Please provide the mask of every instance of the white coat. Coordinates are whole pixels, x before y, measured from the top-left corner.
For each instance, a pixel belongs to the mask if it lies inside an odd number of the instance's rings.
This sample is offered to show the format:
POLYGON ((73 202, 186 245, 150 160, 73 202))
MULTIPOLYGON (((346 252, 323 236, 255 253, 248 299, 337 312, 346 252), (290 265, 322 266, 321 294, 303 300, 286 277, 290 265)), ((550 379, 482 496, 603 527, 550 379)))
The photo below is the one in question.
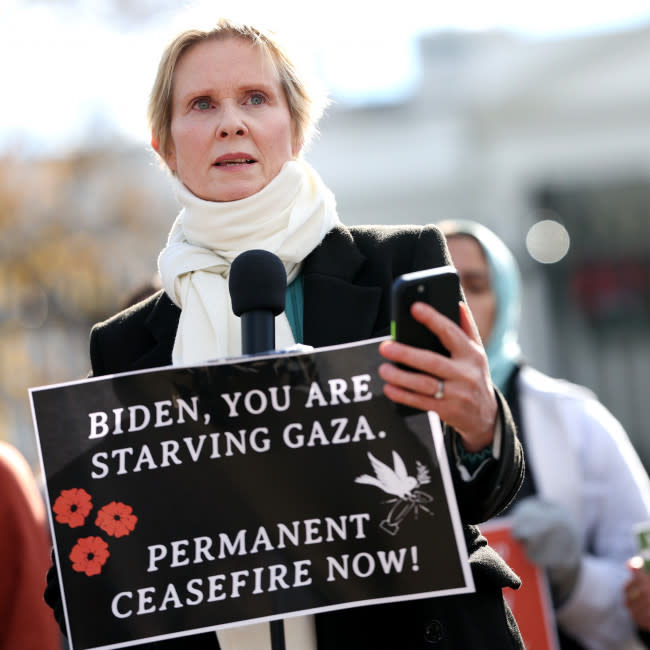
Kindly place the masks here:
POLYGON ((556 612, 557 621, 564 631, 590 650, 630 650, 644 647, 636 639, 635 629, 623 602, 623 585, 630 576, 624 562, 637 552, 633 531, 633 524, 650 519, 650 480, 623 427, 588 389, 563 380, 551 378, 525 365, 517 377, 522 423, 526 444, 526 461, 531 467, 539 497, 565 506, 573 516, 582 536, 584 548, 578 581, 572 595, 556 612))

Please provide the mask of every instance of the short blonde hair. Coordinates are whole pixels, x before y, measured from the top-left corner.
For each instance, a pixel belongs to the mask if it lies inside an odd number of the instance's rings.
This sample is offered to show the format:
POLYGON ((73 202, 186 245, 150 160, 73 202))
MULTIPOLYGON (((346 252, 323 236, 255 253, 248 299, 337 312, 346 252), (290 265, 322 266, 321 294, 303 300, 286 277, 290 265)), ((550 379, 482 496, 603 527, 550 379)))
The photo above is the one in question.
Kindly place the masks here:
POLYGON ((147 117, 152 136, 157 151, 163 159, 169 151, 171 128, 174 74, 178 64, 184 54, 197 44, 211 40, 220 40, 232 37, 244 39, 261 48, 270 58, 277 72, 288 106, 296 140, 301 146, 305 146, 313 136, 316 130, 316 125, 326 105, 327 101, 324 95, 317 100, 310 90, 305 78, 299 74, 296 66, 272 33, 246 24, 237 23, 222 17, 214 28, 208 30, 192 29, 181 32, 172 40, 163 52, 148 102, 147 117))

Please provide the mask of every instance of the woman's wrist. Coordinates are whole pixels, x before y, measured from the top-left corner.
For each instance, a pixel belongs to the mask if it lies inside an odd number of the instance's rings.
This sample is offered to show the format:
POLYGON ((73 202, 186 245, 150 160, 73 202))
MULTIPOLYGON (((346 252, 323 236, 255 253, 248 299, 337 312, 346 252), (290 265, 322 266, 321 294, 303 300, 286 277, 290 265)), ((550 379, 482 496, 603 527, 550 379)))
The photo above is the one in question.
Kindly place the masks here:
POLYGON ((489 448, 493 444, 496 430, 499 423, 498 416, 498 409, 495 408, 494 417, 489 427, 483 433, 470 435, 458 430, 457 432, 459 436, 461 445, 466 452, 473 454, 479 453, 485 449, 489 448))

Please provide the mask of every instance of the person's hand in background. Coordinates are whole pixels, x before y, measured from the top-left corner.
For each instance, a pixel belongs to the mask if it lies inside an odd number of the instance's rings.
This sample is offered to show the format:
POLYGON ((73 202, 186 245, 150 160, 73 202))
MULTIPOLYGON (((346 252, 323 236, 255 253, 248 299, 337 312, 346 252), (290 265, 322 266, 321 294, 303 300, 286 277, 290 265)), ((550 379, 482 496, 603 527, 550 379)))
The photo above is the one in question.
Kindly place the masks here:
POLYGON ((627 561, 627 565, 630 570, 631 574, 630 580, 626 583, 624 588, 625 604, 637 626, 642 630, 650 632, 650 574, 644 568, 644 562, 641 557, 636 556, 627 561))
POLYGON ((580 570, 582 544, 579 531, 569 512, 561 505, 543 500, 538 497, 528 497, 520 502, 514 509, 512 515, 512 534, 523 546, 527 556, 532 562, 546 570, 549 579, 552 596, 557 607, 563 604, 570 596, 576 584, 580 570))

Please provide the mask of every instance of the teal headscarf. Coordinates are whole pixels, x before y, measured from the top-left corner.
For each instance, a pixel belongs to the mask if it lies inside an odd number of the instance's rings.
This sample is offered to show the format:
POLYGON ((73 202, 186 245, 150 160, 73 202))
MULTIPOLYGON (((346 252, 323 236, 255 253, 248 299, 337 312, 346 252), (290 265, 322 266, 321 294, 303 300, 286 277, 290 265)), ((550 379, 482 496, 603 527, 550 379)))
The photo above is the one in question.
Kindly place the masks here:
POLYGON ((445 236, 464 235, 472 237, 480 244, 488 263, 491 285, 496 297, 496 315, 492 330, 488 340, 484 342, 493 382, 502 391, 515 366, 521 359, 521 351, 518 340, 518 334, 521 300, 521 284, 519 268, 514 257, 503 241, 488 228, 476 222, 465 220, 444 221, 440 226, 445 236))

